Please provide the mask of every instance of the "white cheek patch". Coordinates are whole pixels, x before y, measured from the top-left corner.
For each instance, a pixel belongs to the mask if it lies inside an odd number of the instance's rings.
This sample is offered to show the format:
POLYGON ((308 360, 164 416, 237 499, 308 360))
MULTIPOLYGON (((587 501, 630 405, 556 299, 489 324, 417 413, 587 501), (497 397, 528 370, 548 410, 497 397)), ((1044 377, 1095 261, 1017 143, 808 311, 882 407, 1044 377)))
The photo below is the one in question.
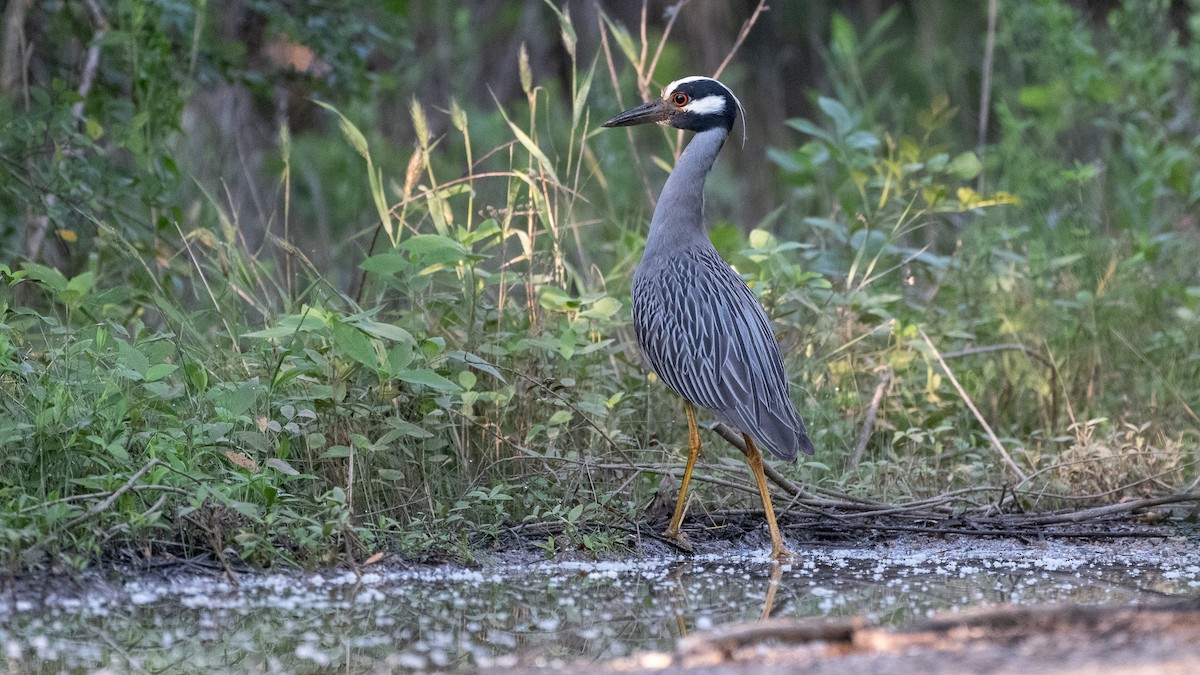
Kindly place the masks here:
POLYGON ((725 110, 725 97, 717 95, 711 95, 698 99, 694 100, 681 108, 681 111, 702 115, 722 114, 725 110))

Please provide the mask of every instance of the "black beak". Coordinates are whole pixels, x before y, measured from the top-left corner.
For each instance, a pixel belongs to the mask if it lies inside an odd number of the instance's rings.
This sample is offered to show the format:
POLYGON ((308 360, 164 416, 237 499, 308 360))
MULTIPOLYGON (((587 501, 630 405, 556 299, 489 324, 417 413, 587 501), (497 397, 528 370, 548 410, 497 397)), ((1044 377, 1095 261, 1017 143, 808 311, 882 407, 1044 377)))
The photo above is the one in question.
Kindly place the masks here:
POLYGON ((623 112, 603 123, 602 127, 619 127, 636 125, 654 122, 662 122, 672 115, 674 111, 664 100, 655 100, 640 105, 623 112))

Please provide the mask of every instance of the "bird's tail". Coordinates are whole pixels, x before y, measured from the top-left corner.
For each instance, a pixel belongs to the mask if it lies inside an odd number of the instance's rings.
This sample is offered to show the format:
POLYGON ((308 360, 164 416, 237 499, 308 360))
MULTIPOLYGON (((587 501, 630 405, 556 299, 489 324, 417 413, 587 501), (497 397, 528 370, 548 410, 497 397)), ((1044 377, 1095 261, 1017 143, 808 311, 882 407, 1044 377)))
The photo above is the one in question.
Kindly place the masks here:
POLYGON ((786 461, 794 461, 799 453, 814 455, 814 449, 803 421, 793 412, 789 419, 770 413, 760 416, 757 435, 751 434, 759 444, 777 457, 786 461))

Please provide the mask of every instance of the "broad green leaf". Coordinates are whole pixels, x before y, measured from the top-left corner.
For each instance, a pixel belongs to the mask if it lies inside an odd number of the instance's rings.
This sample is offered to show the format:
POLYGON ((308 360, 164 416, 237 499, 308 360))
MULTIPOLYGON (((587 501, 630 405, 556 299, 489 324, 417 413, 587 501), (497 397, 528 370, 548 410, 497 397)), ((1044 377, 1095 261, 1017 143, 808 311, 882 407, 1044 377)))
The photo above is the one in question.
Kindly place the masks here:
POLYGON ((431 432, 413 423, 394 417, 389 417, 385 424, 392 429, 379 439, 377 443, 381 445, 385 445, 401 437, 424 439, 434 437, 431 432))
POLYGON ((353 321, 353 325, 368 334, 381 339, 389 340, 403 344, 408 344, 415 345, 417 340, 406 330, 396 325, 370 320, 353 321))
POLYGON ((165 378, 178 369, 178 365, 162 363, 150 366, 145 373, 145 379, 149 382, 153 382, 165 378))
POLYGON ((95 273, 91 272, 86 272, 70 279, 65 290, 83 296, 90 292, 94 286, 95 282, 95 273))
POLYGON ((400 248, 422 257, 423 260, 441 262, 460 261, 467 257, 469 253, 463 246, 456 241, 448 237, 435 234, 414 235, 401 243, 400 248))
POLYGON ((350 447, 343 445, 334 445, 329 448, 320 455, 318 459, 338 459, 347 458, 351 456, 352 451, 350 447))
POLYGON ((380 364, 379 356, 370 339, 360 330, 353 325, 340 322, 336 322, 333 327, 334 342, 339 351, 354 360, 370 368, 377 368, 380 364))
POLYGON ((371 256, 364 260, 359 266, 362 270, 383 276, 393 276, 411 268, 412 264, 405 257, 394 252, 388 252, 371 256))
POLYGON ((947 166, 947 170, 956 176, 964 180, 970 180, 975 178, 982 170, 982 164, 975 154, 970 151, 966 151, 955 157, 947 166))
POLYGON ((617 314, 622 309, 622 302, 611 296, 605 296, 594 303, 586 310, 580 313, 580 316, 599 319, 607 319, 617 314))
POLYGON ((455 383, 431 370, 425 369, 417 369, 403 372, 395 375, 396 379, 412 384, 423 385, 439 391, 450 392, 458 392, 462 389, 455 383))
POLYGON ((474 388, 477 382, 477 376, 472 372, 467 370, 459 371, 458 379, 461 387, 466 390, 470 390, 474 388))
POLYGON ((225 409, 235 417, 243 414, 255 404, 260 386, 254 383, 243 383, 235 389, 210 389, 209 399, 216 405, 225 409))
POLYGON ((818 98, 818 105, 833 121, 837 132, 839 136, 844 136, 849 133, 853 126, 853 119, 849 111, 842 103, 835 99, 823 96, 818 98))

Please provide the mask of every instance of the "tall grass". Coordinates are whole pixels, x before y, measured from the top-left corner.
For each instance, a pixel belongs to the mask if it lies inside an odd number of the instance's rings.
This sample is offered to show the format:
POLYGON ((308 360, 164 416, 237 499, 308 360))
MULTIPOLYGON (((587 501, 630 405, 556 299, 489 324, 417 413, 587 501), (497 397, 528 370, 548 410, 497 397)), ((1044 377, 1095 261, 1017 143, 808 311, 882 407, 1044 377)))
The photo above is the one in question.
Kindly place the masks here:
MULTIPOLYGON (((660 73, 674 19, 649 38, 602 17, 598 54, 579 54, 572 18, 550 5, 572 65, 565 80, 537 81, 525 49, 515 59, 524 102, 487 111, 409 101, 412 147, 388 147, 367 108, 320 103, 340 138, 318 142, 280 127, 265 245, 250 245, 228 192, 201 184, 198 199, 154 211, 170 245, 149 246, 111 223, 111 212, 80 210, 97 234, 95 262, 74 277, 34 262, 1 265, 0 334, 0 450, 11 467, 0 476, 0 550, 9 566, 82 565, 109 556, 209 555, 259 564, 361 560, 380 550, 470 553, 517 537, 545 548, 617 549, 637 531, 665 476, 679 471, 680 403, 644 371, 633 345, 627 298, 653 197, 685 139, 674 133, 599 131, 595 122, 683 73, 660 73), (310 250, 300 197, 320 190, 361 193, 366 213, 336 215, 361 224, 330 252, 310 250), (336 272, 313 260, 350 259, 336 272)), ((996 73, 998 129, 980 157, 964 134, 956 103, 938 95, 893 120, 864 84, 862 71, 886 62, 889 16, 860 33, 838 16, 829 53, 839 98, 815 96, 812 116, 789 121, 795 143, 768 153, 789 196, 763 222, 736 226, 716 218, 712 240, 753 287, 776 322, 799 404, 820 450, 812 462, 780 468, 792 481, 899 502, 962 488, 1007 489, 1026 508, 1050 508, 1195 487, 1200 295, 1188 215, 1200 194, 1185 178, 1194 163, 1195 122, 1158 129, 1191 86, 1160 71, 1195 67, 1194 49, 1149 50, 1140 35, 1158 24, 1118 30, 1141 15, 1128 6, 1110 20, 1120 54, 1049 84, 1019 81, 1019 68, 996 73), (1101 155, 1088 160, 1053 148, 1091 119, 1101 155), (1100 77, 1097 99, 1056 109, 1044 87, 1080 87, 1100 77), (1148 82, 1134 62, 1159 74, 1148 82)), ((743 465, 721 454, 715 435, 700 467, 698 499, 712 509, 754 500, 743 465)), ((1021 22, 1048 22, 1075 31, 1068 7, 1006 8, 998 52, 1025 39, 1021 22)), ((714 214, 736 195, 713 180, 714 214)))

